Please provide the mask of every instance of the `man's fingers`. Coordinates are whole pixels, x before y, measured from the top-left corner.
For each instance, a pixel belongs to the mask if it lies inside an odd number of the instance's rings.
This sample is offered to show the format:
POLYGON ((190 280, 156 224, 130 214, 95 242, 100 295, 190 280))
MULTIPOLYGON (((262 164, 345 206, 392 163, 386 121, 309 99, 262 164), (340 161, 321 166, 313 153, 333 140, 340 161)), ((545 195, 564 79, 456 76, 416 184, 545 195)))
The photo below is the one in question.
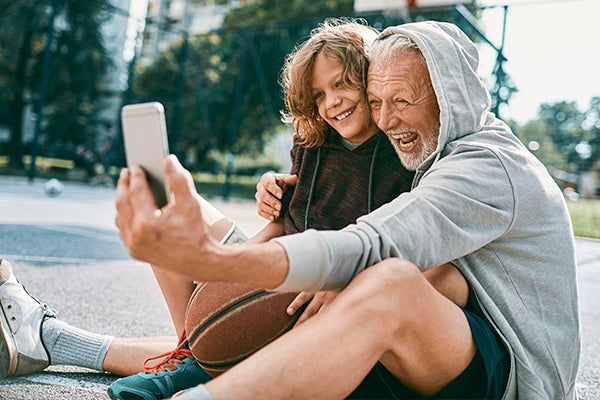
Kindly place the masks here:
POLYGON ((257 200, 257 204, 260 209, 264 211, 280 211, 281 209, 281 202, 271 195, 269 194, 264 194, 261 198, 257 200))
POLYGON ((286 174, 284 175, 279 175, 276 177, 278 186, 279 186, 283 188, 287 188, 296 185, 298 179, 298 175, 292 175, 286 174))
POLYGON ((129 177, 130 173, 128 168, 123 168, 120 172, 119 179, 117 183, 116 194, 116 201, 115 203, 117 211, 115 222, 118 228, 123 227, 124 222, 129 219, 130 211, 130 207, 127 194, 128 190, 129 182, 129 177))
POLYGON ((265 207, 258 209, 258 215, 268 220, 272 221, 279 217, 279 212, 271 208, 265 207))
POLYGON ((313 316, 318 313, 321 307, 321 303, 315 302, 310 302, 298 319, 295 324, 294 327, 298 326, 313 316))
POLYGON ((147 181, 146 174, 140 166, 133 166, 130 170, 129 175, 128 196, 131 209, 136 210, 136 212, 142 215, 154 215, 157 209, 154 199, 147 181))
POLYGON ((289 315, 292 315, 301 307, 308 301, 313 297, 313 294, 304 292, 300 292, 294 299, 290 304, 286 310, 289 315))
POLYGON ((278 195, 282 196, 282 191, 276 184, 275 174, 271 173, 267 173, 261 177, 260 181, 257 183, 255 197, 259 216, 272 221, 280 216, 281 202, 272 191, 281 193, 278 195))
POLYGON ((265 187, 268 192, 273 196, 278 199, 281 199, 283 195, 283 191, 281 187, 277 184, 277 179, 274 175, 273 179, 266 182, 265 187))
POLYGON ((169 187, 175 198, 176 202, 180 202, 194 197, 196 190, 191 174, 182 166, 175 155, 170 155, 165 159, 164 164, 165 178, 169 187))

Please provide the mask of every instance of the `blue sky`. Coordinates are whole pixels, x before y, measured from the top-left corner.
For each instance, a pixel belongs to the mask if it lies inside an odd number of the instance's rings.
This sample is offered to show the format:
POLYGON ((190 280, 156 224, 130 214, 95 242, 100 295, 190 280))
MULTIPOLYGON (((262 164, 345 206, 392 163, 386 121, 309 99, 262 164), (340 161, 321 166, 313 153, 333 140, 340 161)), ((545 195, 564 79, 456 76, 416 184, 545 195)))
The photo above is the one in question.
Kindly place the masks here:
MULTIPOLYGON (((576 101, 582 111, 587 110, 590 98, 594 96, 600 96, 600 23, 598 19, 600 12, 600 0, 480 0, 480 4, 509 4, 504 52, 508 60, 505 64, 505 70, 509 73, 519 92, 514 95, 509 106, 501 109, 501 117, 512 118, 521 123, 536 117, 539 105, 545 102, 576 101)), ((480 24, 494 44, 500 45, 503 16, 503 11, 501 7, 485 10, 480 24)), ((496 55, 487 45, 480 45, 481 59, 480 75, 485 76, 491 73, 496 55)))

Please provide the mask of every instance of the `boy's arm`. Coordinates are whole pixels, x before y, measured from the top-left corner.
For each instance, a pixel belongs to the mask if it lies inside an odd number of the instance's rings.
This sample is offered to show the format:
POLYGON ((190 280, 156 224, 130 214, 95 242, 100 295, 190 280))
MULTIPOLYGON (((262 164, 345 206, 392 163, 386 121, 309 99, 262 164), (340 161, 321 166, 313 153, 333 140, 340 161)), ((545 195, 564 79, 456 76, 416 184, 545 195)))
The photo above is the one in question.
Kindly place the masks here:
POLYGON ((284 224, 283 219, 279 218, 267 224, 264 228, 249 239, 246 243, 262 243, 267 241, 273 238, 278 237, 284 235, 284 224))

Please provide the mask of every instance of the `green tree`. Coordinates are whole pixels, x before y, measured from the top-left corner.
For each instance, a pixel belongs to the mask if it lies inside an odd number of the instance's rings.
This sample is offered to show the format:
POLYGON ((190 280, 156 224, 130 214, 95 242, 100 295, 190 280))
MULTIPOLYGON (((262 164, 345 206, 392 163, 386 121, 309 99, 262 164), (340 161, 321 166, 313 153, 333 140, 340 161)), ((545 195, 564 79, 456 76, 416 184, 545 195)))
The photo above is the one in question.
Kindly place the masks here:
POLYGON ((544 103, 539 107, 537 119, 527 122, 524 126, 516 127, 520 138, 551 171, 560 181, 575 181, 577 174, 597 168, 600 157, 600 97, 591 98, 589 109, 583 113, 573 101, 564 101, 553 103, 544 103))
POLYGON ((536 156, 545 166, 564 171, 571 169, 565 156, 557 151, 554 143, 548 132, 546 123, 538 119, 526 122, 523 126, 515 127, 520 139, 536 156))
POLYGON ((181 39, 160 55, 151 66, 139 67, 136 72, 135 100, 142 101, 152 99, 162 101, 167 109, 171 147, 175 153, 182 153, 192 146, 196 148, 198 160, 207 160, 206 153, 212 148, 226 152, 258 154, 271 134, 282 126, 279 120, 279 112, 283 107, 279 77, 285 56, 299 39, 306 36, 324 17, 351 14, 353 2, 349 0, 334 2, 324 0, 308 2, 298 0, 287 2, 271 0, 257 0, 245 6, 233 9, 226 15, 222 28, 210 33, 190 38, 188 43, 181 39), (189 45, 183 77, 185 82, 183 93, 180 98, 176 90, 181 50, 184 45, 189 45), (177 103, 181 104, 181 114, 175 112, 177 103), (183 130, 171 129, 181 123, 183 130), (302 15, 302 20, 298 20, 298 15, 302 15))
POLYGON ((555 103, 545 103, 540 106, 538 114, 540 119, 545 125, 547 133, 555 145, 557 151, 565 157, 568 163, 573 163, 574 169, 590 169, 585 166, 581 165, 579 155, 576 149, 578 144, 589 139, 589 131, 584 129, 585 113, 581 112, 576 103, 571 101, 563 101, 555 103))
POLYGON ((41 84, 44 65, 44 51, 52 23, 53 32, 50 53, 49 76, 43 113, 43 130, 40 140, 46 151, 58 155, 72 155, 75 146, 93 136, 96 130, 98 102, 104 77, 111 60, 104 47, 101 26, 110 17, 113 9, 108 0, 85 2, 74 0, 43 1, 39 0, 22 0, 16 1, 0 0, 0 46, 2 53, 0 60, 0 87, 1 101, 11 109, 9 159, 12 167, 22 168, 23 142, 23 131, 22 122, 26 104, 32 104, 36 113, 42 88, 41 84))
POLYGON ((596 163, 600 158, 600 97, 593 97, 590 101, 590 105, 588 110, 586 113, 586 125, 589 126, 589 142, 591 146, 591 157, 596 163))
MULTIPOLYGON (((192 147, 196 148, 198 160, 207 160, 206 152, 212 148, 225 152, 257 154, 262 151, 263 145, 272 134, 282 128, 279 112, 283 107, 280 80, 280 73, 285 57, 296 44, 307 38, 311 30, 327 17, 354 16, 352 0, 335 1, 327 0, 303 1, 256 0, 241 7, 231 9, 225 17, 222 28, 210 33, 190 38, 188 42, 182 39, 177 41, 156 59, 152 66, 138 67, 135 82, 136 101, 144 101, 152 99, 163 101, 167 110, 171 150, 180 154, 192 147), (179 95, 177 91, 182 49, 189 45, 185 62, 183 95, 179 95), (182 111, 177 112, 180 104, 182 111)), ((361 15, 373 26, 380 28, 404 22, 398 13, 361 15)), ((435 15, 449 20, 459 21, 460 17, 450 8, 435 15)))

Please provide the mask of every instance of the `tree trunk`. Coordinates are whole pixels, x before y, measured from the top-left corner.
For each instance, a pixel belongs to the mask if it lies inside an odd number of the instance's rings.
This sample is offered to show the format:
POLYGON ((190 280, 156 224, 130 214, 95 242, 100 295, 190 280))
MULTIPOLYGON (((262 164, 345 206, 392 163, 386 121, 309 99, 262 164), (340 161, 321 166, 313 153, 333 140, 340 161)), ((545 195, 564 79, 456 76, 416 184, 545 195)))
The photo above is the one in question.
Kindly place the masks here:
POLYGON ((8 165, 13 168, 24 169, 23 157, 24 153, 23 148, 23 116, 24 108, 23 94, 24 88, 28 87, 26 80, 26 66, 28 61, 31 56, 31 50, 32 34, 31 23, 33 16, 33 10, 31 10, 26 27, 15 71, 15 79, 18 88, 14 95, 14 99, 10 102, 11 118, 10 132, 9 151, 8 156, 9 160, 8 165))
POLYGON ((9 103, 11 119, 10 130, 10 136, 8 156, 9 161, 8 166, 12 168, 20 169, 24 169, 23 154, 23 139, 22 120, 24 105, 24 103, 21 96, 9 103))

